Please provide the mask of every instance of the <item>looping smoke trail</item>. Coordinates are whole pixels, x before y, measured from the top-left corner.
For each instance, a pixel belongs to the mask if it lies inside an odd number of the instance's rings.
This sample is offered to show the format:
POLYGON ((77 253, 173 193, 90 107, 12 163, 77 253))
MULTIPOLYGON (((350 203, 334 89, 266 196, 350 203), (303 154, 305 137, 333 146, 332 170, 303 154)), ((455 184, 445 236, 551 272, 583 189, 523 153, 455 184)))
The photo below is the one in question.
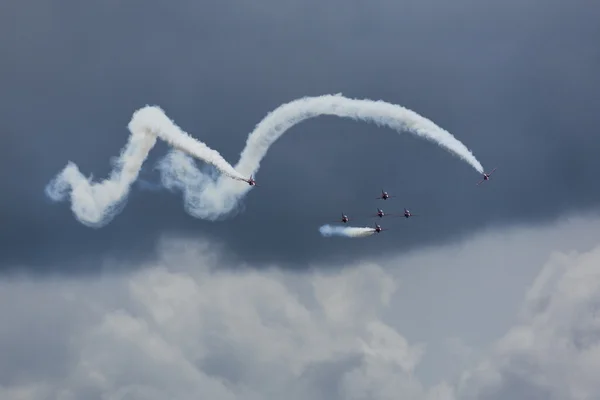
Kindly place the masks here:
POLYGON ((338 226, 324 225, 319 228, 321 235, 327 237, 336 236, 340 236, 352 238, 356 238, 370 236, 375 233, 375 229, 366 227, 354 227, 338 226))
POLYGON ((240 180, 244 179, 219 153, 184 132, 157 107, 147 106, 134 112, 128 127, 131 133, 129 140, 119 156, 114 162, 114 168, 109 178, 99 183, 92 183, 90 178, 85 178, 74 163, 68 162, 67 166, 46 186, 46 193, 52 200, 59 201, 65 199, 70 189, 71 205, 72 210, 80 222, 91 227, 102 227, 112 220, 123 208, 131 186, 138 177, 143 163, 159 137, 174 147, 212 165, 229 177, 240 180))
POLYGON ((159 137, 178 150, 171 151, 159 164, 162 183, 166 188, 183 191, 186 210, 195 217, 212 220, 223 218, 240 209, 241 200, 251 187, 241 182, 245 177, 256 173, 270 146, 289 129, 302 121, 324 115, 328 115, 361 120, 387 126, 399 132, 407 131, 436 143, 468 163, 479 172, 483 173, 483 167, 466 147, 449 133, 429 120, 406 108, 382 101, 350 99, 338 94, 301 98, 280 106, 265 117, 249 136, 238 163, 234 168, 215 151, 185 133, 167 117, 159 107, 147 106, 135 112, 128 126, 131 133, 129 140, 116 162, 115 168, 109 178, 99 183, 92 183, 90 178, 85 178, 74 163, 69 162, 65 168, 46 188, 47 195, 57 201, 65 199, 70 189, 73 214, 84 224, 94 227, 103 226, 122 210, 132 183, 137 179, 141 166, 159 137), (218 175, 213 171, 199 171, 192 156, 211 165, 224 175, 218 175))

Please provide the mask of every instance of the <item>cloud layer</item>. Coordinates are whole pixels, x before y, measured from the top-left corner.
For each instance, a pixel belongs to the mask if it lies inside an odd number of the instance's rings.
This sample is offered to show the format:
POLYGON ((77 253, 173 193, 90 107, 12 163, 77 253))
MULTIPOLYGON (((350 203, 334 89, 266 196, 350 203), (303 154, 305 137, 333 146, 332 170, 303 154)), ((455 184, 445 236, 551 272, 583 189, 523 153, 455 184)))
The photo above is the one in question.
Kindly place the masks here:
POLYGON ((599 395, 600 344, 600 245, 590 250, 593 244, 588 233, 599 228, 600 220, 572 220, 553 227, 491 233, 456 246, 416 253, 398 259, 357 263, 325 272, 315 267, 309 272, 283 272, 276 268, 255 269, 247 265, 227 266, 212 245, 173 237, 162 242, 157 260, 134 271, 112 263, 101 277, 38 279, 17 276, 0 282, 0 400, 9 399, 138 399, 151 400, 204 398, 209 399, 396 399, 400 397, 421 400, 485 399, 589 399, 599 395), (501 291, 473 298, 462 307, 460 293, 496 285, 501 291), (512 312, 522 302, 516 320, 507 317, 499 326, 493 322, 512 312), (548 256, 552 247, 567 251, 548 256), (447 365, 434 374, 432 365, 447 365), (461 320, 467 310, 471 318, 461 320), (477 303, 488 311, 473 308, 477 303))
POLYGON ((600 316, 598 312, 600 305, 600 245, 591 251, 581 254, 574 252, 567 254, 555 253, 541 271, 528 292, 517 324, 499 341, 494 346, 490 358, 463 377, 463 385, 469 398, 502 399, 512 398, 533 399, 595 399, 600 397, 600 382, 597 378, 600 367, 600 316))

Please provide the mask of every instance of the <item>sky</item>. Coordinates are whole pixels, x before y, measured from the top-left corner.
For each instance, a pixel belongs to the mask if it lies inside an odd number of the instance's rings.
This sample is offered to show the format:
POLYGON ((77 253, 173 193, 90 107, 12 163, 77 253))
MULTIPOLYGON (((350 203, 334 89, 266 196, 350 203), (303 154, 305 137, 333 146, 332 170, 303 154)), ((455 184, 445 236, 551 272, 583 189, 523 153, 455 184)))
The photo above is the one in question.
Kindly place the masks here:
POLYGON ((0 3, 0 88, 0 180, 0 354, 0 399, 246 399, 396 399, 399 395, 416 400, 600 399, 597 306, 600 302, 599 192, 595 186, 600 140, 595 139, 600 116, 600 47, 600 4, 583 0, 427 1, 177 1, 82 2, 69 0, 25 0, 0 3), (428 141, 372 124, 333 117, 317 117, 293 127, 270 148, 239 213, 218 221, 201 220, 186 213, 182 194, 161 188, 157 165, 170 149, 160 141, 152 150, 121 212, 107 225, 96 230, 78 222, 68 202, 54 202, 45 195, 45 186, 71 161, 96 181, 108 176, 129 135, 127 126, 134 112, 147 104, 160 106, 179 126, 235 164, 250 132, 270 111, 297 98, 337 93, 402 105, 435 122, 467 146, 488 171, 497 167, 491 181, 476 187, 481 176, 465 162, 428 141), (379 223, 390 230, 364 239, 322 238, 317 228, 338 219, 344 211, 357 227, 379 223), (391 213, 409 208, 417 218, 371 219, 378 206, 391 213), (398 198, 375 200, 382 188, 398 198))
MULTIPOLYGON (((211 236, 244 260, 260 263, 276 262, 300 270, 308 261, 348 261, 361 254, 390 253, 456 240, 475 230, 518 223, 542 223, 561 216, 567 210, 592 210, 598 203, 593 179, 599 164, 593 132, 598 123, 600 51, 597 46, 599 6, 588 2, 530 1, 488 2, 484 5, 476 1, 376 2, 199 2, 183 1, 169 8, 159 1, 86 3, 30 0, 3 3, 0 19, 4 60, 0 68, 3 91, 0 107, 1 173, 5 189, 0 201, 3 270, 17 265, 35 272, 94 272, 98 267, 92 260, 117 254, 133 261, 153 254, 157 239, 165 233, 211 236), (271 110, 298 97, 341 93, 349 97, 379 99, 410 108, 451 132, 471 150, 487 170, 498 167, 493 185, 475 186, 480 176, 468 165, 429 142, 374 125, 332 117, 315 118, 293 128, 271 147, 256 177, 261 185, 244 198, 244 213, 217 223, 193 218, 185 212, 181 194, 143 190, 140 183, 134 186, 122 213, 103 229, 89 229, 74 219, 68 202, 55 204, 44 195, 44 186, 72 160, 84 174, 102 180, 111 172, 111 159, 119 154, 128 137, 127 125, 134 111, 148 104, 158 104, 178 125, 235 164, 251 130, 271 110), (377 205, 389 213, 408 207, 421 219, 383 221, 391 230, 372 241, 323 240, 317 227, 337 220, 343 211, 362 225, 373 225, 377 205), (374 201, 382 188, 400 197, 391 202, 374 201)), ((154 148, 142 172, 143 182, 158 183, 157 162, 169 151, 163 143, 154 148)))

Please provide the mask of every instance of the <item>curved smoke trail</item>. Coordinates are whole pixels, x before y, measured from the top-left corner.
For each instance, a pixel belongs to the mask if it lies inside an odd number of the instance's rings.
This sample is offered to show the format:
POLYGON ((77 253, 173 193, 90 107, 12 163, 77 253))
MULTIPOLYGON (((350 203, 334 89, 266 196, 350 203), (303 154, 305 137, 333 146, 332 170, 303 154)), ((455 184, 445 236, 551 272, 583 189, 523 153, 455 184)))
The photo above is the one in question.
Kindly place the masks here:
POLYGON ((147 106, 135 112, 128 126, 131 135, 109 178, 99 183, 95 183, 83 176, 75 164, 70 161, 65 168, 46 188, 47 195, 57 201, 65 199, 70 191, 71 207, 79 221, 89 226, 99 227, 104 225, 120 212, 129 192, 131 185, 137 178, 141 167, 158 136, 178 150, 171 151, 159 164, 163 185, 169 189, 182 191, 187 212, 198 218, 214 220, 224 217, 236 210, 242 198, 251 187, 239 181, 257 172, 271 145, 289 129, 302 121, 324 115, 336 116, 371 122, 389 127, 399 132, 407 131, 436 143, 468 163, 479 172, 483 173, 483 167, 468 149, 448 132, 415 112, 400 106, 382 101, 351 99, 338 94, 302 98, 282 105, 267 115, 255 128, 248 138, 238 163, 234 168, 214 150, 185 133, 167 117, 159 107, 147 106), (210 164, 227 177, 197 169, 194 158, 210 164))
POLYGON ((407 108, 382 101, 376 101, 365 99, 351 99, 338 94, 301 98, 280 106, 266 116, 249 136, 239 161, 235 169, 243 174, 250 174, 257 171, 270 146, 289 129, 295 125, 308 119, 326 115, 365 121, 389 127, 399 132, 407 131, 434 142, 454 154, 468 163, 479 172, 483 174, 483 167, 466 146, 449 133, 428 119, 407 108))
POLYGON ((326 237, 337 236, 342 236, 351 238, 355 238, 371 236, 376 232, 374 228, 362 227, 354 227, 338 226, 324 225, 319 228, 321 235, 326 237))
MULTIPOLYGON (((254 174, 258 171, 261 161, 266 155, 271 145, 293 126, 308 119, 325 115, 342 117, 365 121, 389 127, 399 132, 407 131, 434 142, 468 163, 479 172, 483 174, 483 167, 467 147, 448 132, 417 113, 401 106, 385 102, 365 99, 351 99, 338 94, 299 98, 280 106, 268 114, 255 128, 248 138, 244 149, 235 170, 246 176, 254 174)), ((221 179, 215 176, 211 180, 197 169, 193 159, 180 152, 172 152, 158 165, 162 173, 162 182, 168 188, 182 190, 184 197, 184 204, 188 213, 198 218, 215 220, 225 216, 234 211, 240 205, 240 201, 250 188, 228 179, 221 179)))

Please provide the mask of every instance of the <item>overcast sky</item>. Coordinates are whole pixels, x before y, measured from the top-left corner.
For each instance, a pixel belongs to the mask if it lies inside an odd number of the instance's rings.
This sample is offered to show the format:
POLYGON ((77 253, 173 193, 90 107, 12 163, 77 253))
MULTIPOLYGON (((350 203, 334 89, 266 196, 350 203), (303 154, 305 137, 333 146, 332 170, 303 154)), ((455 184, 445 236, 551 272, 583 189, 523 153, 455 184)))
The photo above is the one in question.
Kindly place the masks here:
POLYGON ((205 398, 213 400, 319 399, 512 400, 584 400, 600 398, 600 296, 600 220, 598 191, 600 100, 600 3, 587 1, 372 0, 130 1, 21 0, 0 2, 0 179, 0 400, 151 400, 205 398), (147 188, 160 182, 155 165, 170 149, 160 142, 153 150, 121 213, 109 225, 96 230, 78 223, 67 202, 55 203, 45 196, 44 187, 70 160, 95 181, 107 177, 128 136, 127 125, 134 111, 147 104, 159 104, 180 127, 236 163, 250 132, 271 110, 298 97, 341 93, 349 97, 379 99, 410 108, 451 132, 471 150, 487 170, 498 167, 491 181, 477 187, 480 177, 469 165, 430 142, 366 123, 326 117, 311 120, 294 127, 272 146, 256 177, 260 184, 245 197, 243 213, 216 223, 187 215, 181 194, 147 188), (336 221, 342 211, 370 226, 378 206, 391 213, 410 208, 418 218, 377 221, 391 230, 363 239, 322 238, 318 226, 336 221), (382 188, 398 198, 375 201, 382 188))
MULTIPOLYGON (((157 238, 165 232, 207 235, 224 243, 245 260, 282 263, 300 268, 307 262, 406 249, 453 240, 475 229, 518 222, 533 223, 555 218, 568 209, 584 209, 597 206, 598 191, 593 183, 599 163, 595 130, 598 125, 600 50, 598 46, 600 7, 593 2, 534 1, 482 2, 468 0, 411 2, 308 1, 212 2, 180 1, 174 6, 155 1, 99 2, 25 0, 2 3, 0 12, 2 98, 0 106, 3 193, 0 199, 2 253, 0 261, 5 269, 18 263, 33 270, 85 270, 73 257, 80 255, 96 270, 91 260, 118 253, 133 260, 152 252, 157 238), (351 97, 381 99, 411 108, 448 130, 469 147, 487 169, 498 167, 493 184, 476 187, 479 176, 468 165, 429 142, 364 123, 323 117, 296 126, 271 148, 256 178, 262 183, 245 198, 246 212, 232 219, 216 223, 195 219, 185 213, 181 195, 167 192, 145 192, 136 185, 123 212, 103 230, 89 229, 75 220, 68 203, 53 204, 44 196, 44 187, 71 159, 87 177, 106 178, 129 133, 126 126, 135 110, 147 104, 159 104, 176 123, 235 163, 250 131, 271 109, 299 97, 340 92, 351 97), (422 217, 411 220, 381 221, 393 229, 371 241, 324 240, 316 231, 321 224, 337 220, 342 210, 369 225, 378 205, 391 212, 407 207, 422 217), (401 197, 383 204, 374 200, 382 188, 401 197)), ((142 175, 149 182, 159 181, 154 165, 168 151, 163 143, 154 149, 142 175)))

